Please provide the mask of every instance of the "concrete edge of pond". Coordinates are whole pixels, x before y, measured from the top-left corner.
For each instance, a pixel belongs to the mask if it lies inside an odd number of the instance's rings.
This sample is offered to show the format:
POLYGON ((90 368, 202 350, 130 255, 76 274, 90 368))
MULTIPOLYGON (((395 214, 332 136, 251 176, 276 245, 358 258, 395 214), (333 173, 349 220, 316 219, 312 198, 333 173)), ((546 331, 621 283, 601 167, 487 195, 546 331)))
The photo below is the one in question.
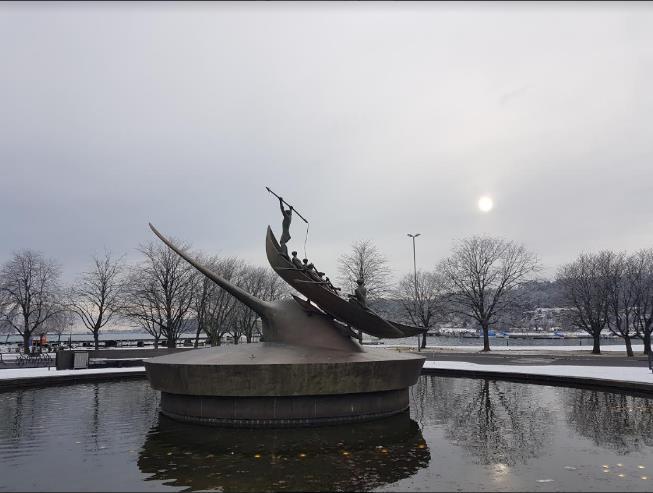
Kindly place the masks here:
MULTIPOLYGON (((649 395, 653 395, 653 384, 641 382, 622 381, 585 377, 561 376, 488 371, 480 370, 422 368, 421 374, 465 378, 485 378, 543 385, 589 388, 619 392, 637 393, 649 395)), ((0 379, 0 392, 24 388, 43 387, 93 382, 110 381, 130 379, 145 379, 147 373, 143 370, 105 373, 55 375, 44 377, 38 376, 7 379, 0 379)))
POLYGON ((653 394, 653 384, 643 382, 623 381, 586 377, 533 374, 528 374, 516 372, 498 372, 482 370, 427 368, 422 368, 422 375, 431 375, 461 378, 479 378, 510 381, 542 385, 561 386, 579 388, 588 388, 618 392, 645 394, 649 396, 653 394))
POLYGON ((60 375, 27 377, 7 379, 0 379, 0 392, 8 391, 22 388, 41 387, 46 387, 58 385, 64 385, 94 382, 133 379, 146 379, 146 373, 144 369, 141 371, 133 371, 115 372, 84 374, 85 373, 60 375))

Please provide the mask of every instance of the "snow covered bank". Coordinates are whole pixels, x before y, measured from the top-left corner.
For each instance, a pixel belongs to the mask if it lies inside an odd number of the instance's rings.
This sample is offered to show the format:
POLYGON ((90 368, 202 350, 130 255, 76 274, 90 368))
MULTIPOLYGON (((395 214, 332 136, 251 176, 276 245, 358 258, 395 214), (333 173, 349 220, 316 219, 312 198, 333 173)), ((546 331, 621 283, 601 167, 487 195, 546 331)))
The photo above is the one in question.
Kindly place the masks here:
POLYGON ((65 376, 74 376, 117 373, 119 374, 145 372, 143 365, 138 367, 112 368, 84 369, 72 370, 60 370, 44 368, 30 368, 10 369, 0 370, 0 380, 8 380, 26 378, 53 378, 65 376))
MULTIPOLYGON (((477 378, 483 374, 493 375, 504 374, 513 378, 527 375, 537 377, 550 378, 552 385, 565 382, 586 383, 628 389, 653 391, 653 373, 646 367, 583 366, 565 365, 511 365, 483 364, 455 361, 436 361, 424 362, 424 373, 443 371, 452 371, 462 374, 469 373, 469 376, 477 378)), ((77 383, 99 379, 111 378, 111 376, 122 377, 144 375, 145 367, 140 367, 63 370, 40 368, 8 369, 0 371, 0 387, 29 386, 33 383, 39 385, 46 385, 64 382, 77 383)))
POLYGON ((453 361, 426 361, 423 369, 467 371, 471 373, 480 373, 485 372, 559 377, 599 380, 607 380, 613 382, 653 384, 653 373, 646 367, 610 367, 588 366, 556 365, 507 365, 481 364, 453 361))
MULTIPOLYGON (((576 352, 591 353, 592 345, 576 346, 564 346, 560 345, 552 346, 508 346, 496 344, 490 344, 491 351, 495 353, 507 351, 553 351, 576 352)), ((456 351, 477 352, 482 349, 482 345, 471 346, 437 345, 428 345, 421 351, 427 351, 431 350, 440 351, 454 350, 456 351)), ((601 347, 601 353, 621 353, 626 354, 625 346, 621 345, 606 345, 601 347)), ((396 348, 417 349, 417 344, 382 344, 374 347, 380 347, 389 349, 396 348)), ((643 353, 643 344, 634 344, 632 348, 636 356, 641 356, 643 353)))

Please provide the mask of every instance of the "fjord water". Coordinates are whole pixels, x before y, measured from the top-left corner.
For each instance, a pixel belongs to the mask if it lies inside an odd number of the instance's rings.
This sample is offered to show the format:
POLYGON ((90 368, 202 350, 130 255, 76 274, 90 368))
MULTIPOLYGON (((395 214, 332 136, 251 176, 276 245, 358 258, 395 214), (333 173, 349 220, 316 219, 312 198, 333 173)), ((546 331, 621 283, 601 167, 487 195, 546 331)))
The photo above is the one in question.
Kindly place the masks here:
POLYGON ((463 379, 423 376, 411 390, 411 411, 398 416, 373 422, 319 428, 260 430, 206 428, 174 422, 158 414, 159 397, 145 379, 11 391, 0 394, 0 491, 162 491, 214 490, 233 491, 326 491, 347 490, 410 491, 587 491, 651 491, 653 471, 653 400, 623 394, 478 379, 463 379))

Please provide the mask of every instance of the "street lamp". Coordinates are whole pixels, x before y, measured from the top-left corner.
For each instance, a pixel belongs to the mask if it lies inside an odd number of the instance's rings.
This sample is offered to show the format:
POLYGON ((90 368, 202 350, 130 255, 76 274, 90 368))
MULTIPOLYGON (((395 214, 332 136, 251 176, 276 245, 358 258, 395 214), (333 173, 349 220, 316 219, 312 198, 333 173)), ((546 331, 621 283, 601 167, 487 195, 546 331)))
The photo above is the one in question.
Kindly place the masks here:
MULTIPOLYGON (((414 275, 415 297, 415 307, 417 310, 418 296, 418 289, 416 269, 416 265, 415 242, 415 238, 420 236, 420 232, 415 234, 407 234, 407 236, 412 238, 413 247, 414 269, 414 275)), ((419 333, 418 335, 418 352, 420 349, 419 333)))

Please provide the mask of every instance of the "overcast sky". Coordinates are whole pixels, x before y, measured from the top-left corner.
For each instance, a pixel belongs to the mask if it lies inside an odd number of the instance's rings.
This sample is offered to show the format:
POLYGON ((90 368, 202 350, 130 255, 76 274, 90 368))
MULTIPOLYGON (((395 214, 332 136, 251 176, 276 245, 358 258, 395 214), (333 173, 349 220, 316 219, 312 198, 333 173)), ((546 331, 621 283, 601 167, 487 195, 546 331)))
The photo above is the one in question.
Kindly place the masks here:
MULTIPOLYGON (((583 250, 653 248, 653 3, 372 3, 256 3, 173 4, 1 3, 0 12, 0 262, 20 248, 33 248, 59 260, 68 280, 86 267, 92 255, 106 248, 136 261, 138 244, 155 239, 147 223, 206 252, 238 256, 265 266, 264 236, 268 223, 280 237, 281 216, 277 201, 264 190, 267 185, 292 203, 310 222, 307 257, 334 279, 337 259, 357 239, 371 239, 387 257, 396 275, 412 271, 412 244, 406 233, 422 233, 417 240, 417 268, 429 269, 450 252, 453 239, 483 232, 518 241, 540 256, 547 275, 583 250), (483 193, 494 197, 494 210, 481 214, 476 203, 483 193)), ((294 217, 289 246, 302 254, 306 226, 294 217)))

